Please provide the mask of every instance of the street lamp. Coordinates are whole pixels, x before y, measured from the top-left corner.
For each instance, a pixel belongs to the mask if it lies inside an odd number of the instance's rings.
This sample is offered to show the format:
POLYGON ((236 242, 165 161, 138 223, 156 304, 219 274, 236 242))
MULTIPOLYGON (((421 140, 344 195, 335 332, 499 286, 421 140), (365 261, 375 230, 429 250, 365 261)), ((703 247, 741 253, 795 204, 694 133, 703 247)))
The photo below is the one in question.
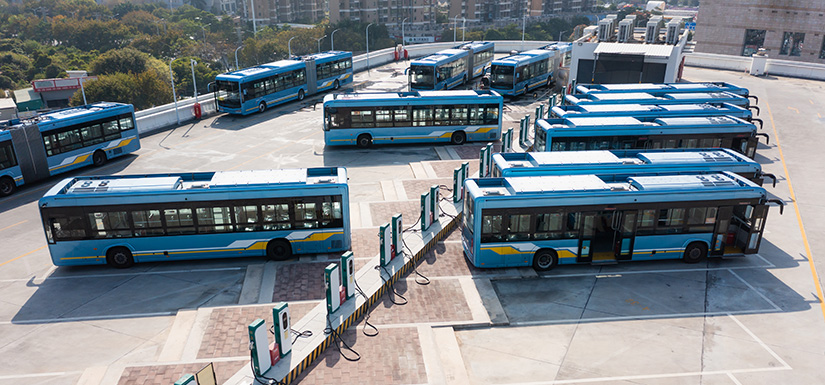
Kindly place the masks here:
POLYGON ((178 107, 176 94, 174 82, 174 78, 172 68, 172 62, 176 59, 172 58, 171 57, 169 66, 170 70, 170 77, 173 93, 173 100, 175 105, 175 109, 177 121, 177 124, 180 125, 180 118, 178 112, 178 107))
POLYGON ((457 19, 458 15, 455 15, 454 18, 454 29, 453 27, 454 33, 454 42, 456 41, 456 37, 457 23, 457 19))
POLYGON ((195 72, 195 67, 197 64, 196 60, 192 59, 191 59, 190 63, 192 72, 193 82, 194 94, 195 102, 197 102, 197 97, 198 97, 196 81, 195 72))
POLYGON ((235 63, 236 65, 235 70, 237 70, 239 69, 238 58, 238 50, 239 50, 244 46, 242 45, 237 48, 236 47, 235 54, 235 63))
POLYGON ((568 32, 565 30, 564 31, 560 31, 559 36, 559 37, 558 41, 560 42, 562 41, 562 37, 564 33, 564 32, 568 32))
POLYGON ((522 38, 522 45, 521 50, 524 51, 525 32, 526 20, 527 15, 524 15, 523 18, 522 38))
POLYGON ((466 41, 465 40, 466 24, 466 18, 464 17, 461 18, 463 19, 462 26, 462 42, 466 41))
POLYGON ((253 29, 253 37, 257 32, 256 24, 255 11, 254 4, 254 0, 250 0, 252 13, 253 29))
POLYGON ((317 38, 318 48, 318 53, 322 52, 321 51, 320 41, 326 37, 328 36, 326 35, 324 35, 324 36, 318 39, 317 38))
POLYGON ((297 36, 293 36, 295 37, 290 38, 288 42, 288 48, 289 58, 293 57, 292 56, 291 49, 291 41, 297 36))
POLYGON ((369 32, 369 27, 373 25, 375 23, 370 23, 366 28, 366 46, 367 64, 368 73, 370 69, 369 56, 369 37, 368 30, 369 32))
POLYGON ((206 41, 205 28, 212 25, 211 24, 211 23, 204 26, 201 26, 203 34, 204 41, 206 41))
POLYGON ((409 18, 407 17, 403 19, 401 23, 402 31, 402 48, 405 52, 406 51, 405 44, 405 39, 404 26, 404 22, 409 18))
POLYGON ((338 31, 340 29, 337 29, 333 31, 332 32, 330 36, 331 40, 331 50, 334 50, 334 33, 338 31))

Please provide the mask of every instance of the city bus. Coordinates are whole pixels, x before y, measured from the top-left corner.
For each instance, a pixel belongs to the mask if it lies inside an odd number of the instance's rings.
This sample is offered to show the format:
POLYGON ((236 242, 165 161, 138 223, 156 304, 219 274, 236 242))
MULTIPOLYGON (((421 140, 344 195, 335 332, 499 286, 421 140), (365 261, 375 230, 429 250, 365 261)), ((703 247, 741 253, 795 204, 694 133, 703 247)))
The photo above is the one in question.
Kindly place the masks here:
POLYGON ((602 150, 563 152, 539 152, 495 153, 492 158, 492 177, 503 177, 595 174, 607 182, 625 179, 630 176, 709 173, 728 171, 735 173, 761 186, 765 177, 771 179, 775 188, 776 182, 775 175, 763 172, 761 164, 730 149, 717 148, 712 149, 644 150, 602 150))
POLYGON ((506 96, 513 97, 526 94, 530 91, 543 86, 550 86, 554 84, 557 75, 556 70, 569 64, 572 47, 568 42, 549 45, 538 49, 530 50, 495 60, 492 63, 490 74, 490 89, 506 96))
POLYGON ((19 186, 88 165, 102 166, 110 159, 137 151, 140 145, 134 114, 134 107, 130 104, 100 102, 82 106, 63 109, 42 114, 30 119, 15 122, 15 124, 0 128, 0 197, 12 194, 19 186))
POLYGON ((599 116, 603 117, 626 116, 637 118, 664 117, 689 117, 712 116, 731 116, 745 120, 759 123, 761 129, 763 125, 763 120, 754 117, 751 110, 727 103, 704 103, 702 104, 667 104, 663 105, 651 104, 595 104, 561 105, 555 106, 550 110, 551 117, 562 118, 581 116, 599 116))
POLYGON ((210 90, 214 90, 214 98, 219 111, 234 114, 246 115, 255 112, 263 112, 269 107, 293 100, 303 100, 306 96, 330 89, 335 90, 353 81, 352 52, 328 51, 294 59, 282 60, 218 75, 214 83, 210 84, 210 90))
POLYGON ((486 71, 486 68, 492 63, 494 56, 494 42, 469 42, 458 46, 457 48, 469 51, 467 68, 468 72, 468 78, 473 79, 483 75, 486 71))
POLYGON ((420 91, 393 93, 358 93, 326 95, 323 102, 324 116, 323 130, 326 146, 355 145, 365 149, 373 144, 419 143, 447 142, 457 145, 470 141, 495 141, 501 137, 503 98, 497 93, 487 90, 456 90, 452 91, 420 91))
POLYGON ((338 252, 349 249, 351 245, 347 177, 345 168, 324 168, 236 171, 78 177, 65 179, 48 191, 39 201, 40 213, 53 263, 57 266, 106 264, 118 268, 128 268, 134 263, 232 257, 265 256, 277 260, 289 259, 293 254, 338 252))
POLYGON ((408 81, 410 91, 421 90, 448 90, 465 83, 473 77, 467 72, 473 69, 469 65, 470 50, 460 49, 447 49, 424 57, 410 61, 410 67, 407 69, 408 81))
POLYGON ((607 92, 626 93, 630 92, 663 93, 685 93, 708 92, 727 92, 754 99, 758 104, 758 97, 749 94, 749 89, 725 82, 701 82, 699 83, 636 83, 614 84, 579 84, 576 88, 576 93, 585 94, 595 92, 607 92))
POLYGON ((623 104, 667 105, 678 104, 726 103, 746 108, 756 109, 758 114, 758 107, 751 106, 748 98, 738 95, 726 92, 700 93, 681 93, 653 95, 649 93, 595 93, 569 95, 565 95, 564 103, 571 105, 623 104))
POLYGON ((466 179, 462 229, 463 250, 470 263, 479 268, 514 267, 530 266, 539 271, 549 270, 559 264, 589 263, 594 264, 609 264, 621 261, 640 261, 680 259, 687 263, 697 263, 709 256, 718 257, 758 253, 770 202, 778 204, 782 213, 783 201, 769 198, 765 189, 733 173, 724 172, 697 175, 634 176, 622 181, 607 182, 594 175, 575 175, 472 179, 466 179))
POLYGON ((725 116, 703 117, 656 118, 640 119, 629 117, 587 117, 583 116, 563 119, 540 119, 535 126, 535 151, 572 151, 595 150, 702 148, 730 148, 753 159, 760 135, 769 140, 768 134, 758 133, 755 125, 737 118, 725 116))

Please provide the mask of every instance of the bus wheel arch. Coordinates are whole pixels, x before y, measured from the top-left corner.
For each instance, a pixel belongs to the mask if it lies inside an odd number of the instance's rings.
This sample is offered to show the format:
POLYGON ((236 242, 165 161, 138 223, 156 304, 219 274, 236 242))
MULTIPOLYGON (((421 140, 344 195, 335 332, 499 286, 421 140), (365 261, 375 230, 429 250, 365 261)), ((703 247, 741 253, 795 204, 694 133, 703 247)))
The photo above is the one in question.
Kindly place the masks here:
POLYGON ((705 259, 707 255, 708 251, 708 246, 705 242, 701 241, 694 241, 689 244, 685 249, 683 257, 683 261, 689 264, 698 263, 705 259))
POLYGON ((260 113, 264 112, 266 110, 267 106, 265 101, 261 101, 259 104, 258 109, 260 113))
POLYGON ((304 100, 305 96, 305 91, 303 89, 299 89, 298 96, 298 100, 300 101, 304 100))
POLYGON ((288 259, 292 256, 292 248, 290 243, 287 239, 281 238, 277 238, 279 239, 274 239, 268 242, 266 248, 266 256, 270 259, 274 260, 281 261, 288 259))
POLYGON ((467 138, 466 133, 463 131, 456 131, 452 134, 451 139, 451 143, 455 145, 461 145, 465 143, 467 138))
POLYGON ((101 166, 106 163, 108 159, 107 158, 105 152, 99 149, 93 153, 92 157, 92 161, 94 166, 101 166))
POLYGON ((16 188, 16 185, 13 179, 9 176, 2 176, 0 179, 0 196, 7 196, 12 194, 16 188))
POLYGON ((553 249, 545 248, 543 249, 539 249, 534 255, 532 263, 533 268, 537 271, 548 271, 554 268, 558 263, 558 253, 553 249))
POLYGON ((372 137, 368 134, 361 134, 357 137, 356 144, 357 146, 361 148, 367 148, 371 146, 372 144, 372 137))
POLYGON ((338 90, 340 87, 340 85, 339 80, 336 79, 333 84, 333 88, 334 90, 338 90))
POLYGON ((134 265, 134 261, 132 253, 128 248, 121 246, 117 246, 109 249, 106 253, 106 260, 108 265, 112 267, 121 269, 128 268, 134 265))

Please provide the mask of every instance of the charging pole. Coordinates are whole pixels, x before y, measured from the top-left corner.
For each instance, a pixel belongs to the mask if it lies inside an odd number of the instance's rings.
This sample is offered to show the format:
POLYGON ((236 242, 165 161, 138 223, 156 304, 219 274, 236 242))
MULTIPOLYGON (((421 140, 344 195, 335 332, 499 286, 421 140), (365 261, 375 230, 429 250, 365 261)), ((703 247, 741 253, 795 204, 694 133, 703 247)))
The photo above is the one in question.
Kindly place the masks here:
POLYGON ((402 252, 402 234, 403 230, 402 223, 402 214, 399 213, 393 216, 391 221, 392 227, 392 245, 394 256, 400 255, 402 252))
MULTIPOLYGON (((464 182, 467 178, 469 163, 464 161, 460 167, 455 169, 454 172, 453 199, 454 203, 460 202, 463 198, 464 192, 464 182)), ((510 128, 510 133, 512 130, 510 128)))
POLYGON ((392 239, 391 231, 391 227, 389 223, 379 227, 380 256, 380 260, 381 266, 387 266, 393 258, 394 254, 392 248, 391 237, 392 239))
POLYGON ((439 189, 439 185, 433 185, 430 189, 430 196, 432 201, 431 204, 431 216, 432 214, 431 224, 439 221, 440 212, 439 197, 440 199, 439 189))
POLYGON ((179 380, 174 383, 174 385, 196 385, 196 380, 193 374, 184 374, 179 380))
POLYGON ((428 192, 421 195, 421 230, 424 231, 430 226, 431 222, 431 204, 430 193, 428 192))
POLYGON ((265 321, 262 319, 255 319, 248 327, 253 368, 259 377, 264 375, 272 366, 272 358, 269 351, 268 332, 265 321))
POLYGON ((339 266, 335 263, 330 263, 325 269, 324 274, 326 294, 326 302, 328 314, 334 313, 340 307, 340 277, 339 266))
POLYGON ((354 273, 354 269, 353 254, 351 251, 347 251, 341 256, 342 278, 344 289, 345 295, 345 299, 348 300, 354 296, 355 292, 354 273))
POLYGON ((289 307, 287 302, 279 302, 273 309, 273 317, 275 328, 275 341, 279 347, 279 356, 283 357, 291 352, 292 344, 289 307))

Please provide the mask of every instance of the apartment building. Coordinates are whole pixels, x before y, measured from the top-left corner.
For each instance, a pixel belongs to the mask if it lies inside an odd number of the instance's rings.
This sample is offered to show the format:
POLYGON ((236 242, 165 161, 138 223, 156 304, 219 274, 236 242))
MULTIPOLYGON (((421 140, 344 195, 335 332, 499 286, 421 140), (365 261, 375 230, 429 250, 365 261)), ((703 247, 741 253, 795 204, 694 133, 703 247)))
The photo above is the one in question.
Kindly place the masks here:
POLYGON ((435 24, 435 10, 436 0, 329 0, 329 7, 330 23, 336 23, 342 20, 349 20, 370 23, 381 23, 391 27, 400 27, 402 20, 407 28, 421 27, 427 25, 435 24))
POLYGON ((530 17, 536 17, 559 14, 581 13, 589 11, 592 5, 592 0, 450 0, 449 18, 464 18, 469 22, 488 22, 505 19, 520 19, 525 16, 530 17))
POLYGON ((259 25, 269 25, 281 23, 315 23, 325 19, 325 0, 239 0, 237 7, 238 13, 246 20, 252 20, 253 12, 253 8, 255 21, 259 25))

